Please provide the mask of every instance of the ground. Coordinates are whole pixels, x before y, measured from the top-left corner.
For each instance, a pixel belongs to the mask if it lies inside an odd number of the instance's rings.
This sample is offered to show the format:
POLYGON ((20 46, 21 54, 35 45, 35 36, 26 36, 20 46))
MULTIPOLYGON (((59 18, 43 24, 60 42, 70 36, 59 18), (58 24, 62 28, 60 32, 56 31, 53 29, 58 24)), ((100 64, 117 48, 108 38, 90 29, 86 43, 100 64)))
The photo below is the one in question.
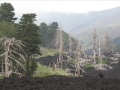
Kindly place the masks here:
POLYGON ((5 78, 0 80, 0 90, 119 90, 120 88, 120 79, 112 78, 96 77, 87 76, 85 77, 74 77, 58 76, 48 76, 50 77, 34 78, 25 78, 25 77, 18 79, 20 78, 5 78))
POLYGON ((24 77, 20 78, 8 78, 0 79, 0 90, 120 90, 120 63, 116 65, 116 67, 111 70, 107 71, 97 71, 93 68, 90 68, 86 69, 87 74, 83 77, 64 76, 57 76, 53 75, 55 76, 39 77, 37 78, 33 77, 29 78, 24 77), (102 76, 103 74, 103 78, 102 76))
MULTIPOLYGON (((66 76, 56 76, 58 75, 43 77, 30 77, 14 78, 8 78, 0 79, 0 90, 120 90, 120 63, 116 64, 113 64, 114 68, 107 71, 97 71, 92 67, 88 68, 84 68, 85 72, 86 70, 86 75, 83 77, 66 76)), ((46 61, 44 62, 40 62, 44 65, 49 65, 49 62, 50 64, 52 60, 56 59, 50 56, 47 58, 41 59, 46 61)), ((39 63, 39 60, 38 61, 39 63)))

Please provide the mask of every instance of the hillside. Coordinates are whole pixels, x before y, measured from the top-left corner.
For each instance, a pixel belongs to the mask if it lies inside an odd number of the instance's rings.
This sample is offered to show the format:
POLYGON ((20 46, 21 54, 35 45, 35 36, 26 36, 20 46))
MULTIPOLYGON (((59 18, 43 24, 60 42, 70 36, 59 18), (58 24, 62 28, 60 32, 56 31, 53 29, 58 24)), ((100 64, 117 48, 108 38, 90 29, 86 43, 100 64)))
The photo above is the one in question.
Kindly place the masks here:
POLYGON ((112 41, 116 44, 116 49, 115 50, 119 52, 120 52, 120 36, 116 38, 112 41))
MULTIPOLYGON (((72 36, 76 37, 74 38, 78 37, 76 38, 81 38, 82 42, 82 43, 87 44, 88 44, 89 41, 90 43, 90 39, 89 39, 92 34, 93 31, 96 27, 96 30, 103 33, 105 31, 107 31, 110 37, 113 39, 118 37, 120 32, 119 28, 120 26, 120 7, 116 7, 116 8, 109 9, 101 11, 97 11, 85 13, 68 13, 52 12, 41 12, 39 13, 39 17, 37 17, 38 21, 38 22, 35 23, 39 24, 39 20, 43 22, 45 22, 49 24, 50 22, 54 22, 55 21, 59 23, 60 21, 62 24, 62 26, 64 31, 69 33, 71 30, 72 36)), ((100 32, 99 34, 101 34, 100 32)))

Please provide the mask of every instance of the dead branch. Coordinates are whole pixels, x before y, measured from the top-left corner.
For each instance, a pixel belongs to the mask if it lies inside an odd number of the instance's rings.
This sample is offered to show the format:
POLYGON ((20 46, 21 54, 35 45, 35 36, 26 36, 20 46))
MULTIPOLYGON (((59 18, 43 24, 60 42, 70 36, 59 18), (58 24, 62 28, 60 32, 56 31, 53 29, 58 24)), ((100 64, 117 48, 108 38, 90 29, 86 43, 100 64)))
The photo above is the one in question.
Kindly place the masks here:
POLYGON ((2 37, 1 39, 0 37, 0 42, 3 47, 4 47, 4 51, 6 51, 4 53, 0 55, 0 56, 5 58, 1 61, 4 61, 1 63, 5 63, 1 65, 5 65, 4 68, 4 70, 2 70, 4 77, 9 77, 12 73, 16 73, 16 70, 14 66, 13 65, 12 61, 15 61, 17 65, 18 66, 22 67, 24 70, 24 66, 23 63, 22 63, 17 59, 16 58, 12 53, 14 53, 20 56, 18 57, 21 58, 25 63, 25 59, 23 55, 15 51, 14 49, 17 49, 13 47, 15 47, 20 48, 18 49, 23 51, 22 46, 25 46, 23 45, 21 40, 16 40, 13 36, 13 38, 2 37), (12 69, 13 68, 15 69, 12 69))

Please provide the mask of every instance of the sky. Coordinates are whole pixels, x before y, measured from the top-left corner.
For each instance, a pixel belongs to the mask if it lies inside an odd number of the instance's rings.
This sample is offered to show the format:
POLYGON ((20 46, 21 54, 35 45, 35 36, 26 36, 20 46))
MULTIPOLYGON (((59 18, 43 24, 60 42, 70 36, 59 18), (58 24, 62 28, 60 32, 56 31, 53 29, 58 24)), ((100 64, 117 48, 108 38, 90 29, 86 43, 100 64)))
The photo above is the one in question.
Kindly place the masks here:
POLYGON ((15 13, 21 13, 19 14, 28 13, 32 13, 47 12, 57 12, 72 13, 72 12, 79 13, 85 13, 91 11, 99 11, 107 9, 114 8, 120 6, 120 1, 116 0, 98 0, 100 1, 96 0, 98 1, 94 0, 0 0, 0 3, 7 2, 11 3, 15 9, 15 13))

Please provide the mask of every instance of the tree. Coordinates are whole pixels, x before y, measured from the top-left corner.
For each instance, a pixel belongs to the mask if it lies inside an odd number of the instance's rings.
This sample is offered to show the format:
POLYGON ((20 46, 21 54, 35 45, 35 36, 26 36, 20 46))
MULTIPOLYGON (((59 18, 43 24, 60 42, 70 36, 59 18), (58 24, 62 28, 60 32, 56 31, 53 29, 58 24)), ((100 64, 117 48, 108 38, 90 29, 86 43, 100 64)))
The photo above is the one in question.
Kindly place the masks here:
POLYGON ((1 37, 5 36, 9 38, 16 37, 17 31, 17 27, 15 26, 16 25, 10 22, 3 21, 1 22, 0 23, 0 37, 1 37))
POLYGON ((49 24, 49 26, 48 26, 46 34, 47 34, 47 44, 48 42, 47 47, 50 48, 54 48, 55 46, 55 42, 56 34, 58 27, 58 23, 56 22, 51 22, 53 23, 49 24))
POLYGON ((45 23, 43 21, 40 25, 39 30, 39 34, 41 35, 42 41, 42 46, 49 48, 51 48, 55 47, 54 43, 55 43, 56 34, 58 27, 58 23, 57 22, 53 22, 48 25, 45 23))
POLYGON ((98 55, 100 59, 101 57, 101 40, 100 42, 101 39, 99 35, 99 46, 98 55))
POLYGON ((40 37, 38 33, 38 28, 39 30, 38 26, 33 22, 36 21, 35 17, 36 19, 36 14, 23 14, 23 15, 20 20, 19 25, 18 38, 23 41, 24 45, 25 45, 24 49, 26 53, 27 62, 26 66, 27 76, 31 75, 30 72, 31 72, 30 69, 30 64, 32 67, 30 60, 34 59, 33 58, 33 55, 36 54, 40 54, 39 49, 40 51, 39 45, 41 42, 40 37))
POLYGON ((93 41, 94 39, 93 50, 93 56, 94 64, 96 64, 96 40, 97 36, 96 29, 94 30, 94 34, 93 41))
POLYGON ((59 38, 60 43, 59 46, 59 62, 61 65, 61 70, 63 66, 63 46, 62 33, 62 28, 60 24, 59 31, 60 29, 59 38))
POLYGON ((83 69, 83 65, 84 67, 85 65, 88 61, 91 61, 86 59, 88 58, 84 59, 85 55, 82 45, 81 46, 78 40, 77 41, 77 47, 75 51, 75 57, 74 55, 75 61, 75 66, 76 70, 75 71, 75 76, 77 72, 78 75, 81 75, 83 72, 86 73, 83 69), (81 74, 81 72, 82 72, 82 73, 81 74))
POLYGON ((15 16, 14 10, 14 7, 10 4, 12 3, 8 3, 4 2, 6 3, 1 3, 0 10, 0 22, 4 20, 5 21, 9 22, 13 22, 18 19, 13 17, 15 16))
POLYGON ((47 31, 48 27, 46 23, 42 22, 39 27, 39 31, 38 32, 41 37, 42 43, 41 43, 43 47, 46 47, 47 43, 47 31))
POLYGON ((24 57, 21 53, 18 53, 22 50, 23 52, 22 46, 25 46, 23 45, 21 40, 16 40, 15 38, 11 38, 3 37, 1 38, 0 39, 1 48, 2 46, 4 49, 4 53, 0 55, 0 57, 4 57, 0 60, 2 60, 2 65, 0 66, 2 66, 1 70, 4 77, 8 77, 13 73, 19 74, 20 76, 20 73, 18 73, 19 66, 23 68, 21 69, 24 69, 25 58, 24 57))
POLYGON ((103 44, 105 56, 106 55, 109 53, 109 48, 110 50, 109 45, 109 41, 111 40, 107 32, 105 32, 105 34, 103 38, 103 44))
POLYGON ((71 34, 69 34, 69 52, 72 52, 72 45, 71 34))

